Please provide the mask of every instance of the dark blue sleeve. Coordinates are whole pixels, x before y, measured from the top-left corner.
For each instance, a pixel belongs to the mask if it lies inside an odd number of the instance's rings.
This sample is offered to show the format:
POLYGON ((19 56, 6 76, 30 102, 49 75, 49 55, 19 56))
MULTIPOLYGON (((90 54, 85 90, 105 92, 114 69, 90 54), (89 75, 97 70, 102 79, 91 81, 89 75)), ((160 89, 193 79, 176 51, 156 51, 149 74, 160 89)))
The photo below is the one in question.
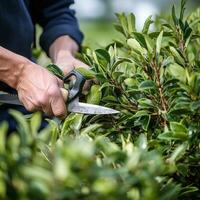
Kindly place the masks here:
POLYGON ((40 14, 37 22, 43 27, 43 32, 40 38, 40 44, 44 51, 48 54, 48 51, 50 46, 53 42, 55 40, 59 37, 64 35, 68 35, 69 36, 76 41, 79 46, 80 46, 83 39, 83 34, 80 32, 77 20, 75 16, 75 11, 71 9, 70 8, 71 4, 73 4, 75 0, 48 0, 43 6, 40 12, 40 14))

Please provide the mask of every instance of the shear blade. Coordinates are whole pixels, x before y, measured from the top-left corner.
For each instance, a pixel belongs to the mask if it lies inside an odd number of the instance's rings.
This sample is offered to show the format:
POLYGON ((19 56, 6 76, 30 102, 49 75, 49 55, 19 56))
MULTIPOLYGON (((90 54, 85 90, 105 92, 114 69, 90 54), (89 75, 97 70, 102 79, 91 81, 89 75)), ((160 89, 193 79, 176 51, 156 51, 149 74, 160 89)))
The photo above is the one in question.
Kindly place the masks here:
POLYGON ((68 106, 68 111, 77 113, 88 114, 115 114, 119 113, 119 111, 109 108, 102 106, 90 104, 79 102, 75 102, 77 103, 70 103, 68 106))
POLYGON ((15 105, 22 105, 23 107, 23 105, 19 100, 18 96, 16 95, 4 94, 0 94, 0 103, 3 103, 15 105))
MULTIPOLYGON (((68 111, 70 112, 86 114, 115 114, 119 113, 119 111, 109 108, 102 106, 90 104, 84 103, 78 101, 78 98, 75 99, 75 100, 68 104, 68 111)), ((19 100, 18 96, 16 95, 4 94, 0 94, 0 103, 12 104, 15 105, 23 105, 19 100)))

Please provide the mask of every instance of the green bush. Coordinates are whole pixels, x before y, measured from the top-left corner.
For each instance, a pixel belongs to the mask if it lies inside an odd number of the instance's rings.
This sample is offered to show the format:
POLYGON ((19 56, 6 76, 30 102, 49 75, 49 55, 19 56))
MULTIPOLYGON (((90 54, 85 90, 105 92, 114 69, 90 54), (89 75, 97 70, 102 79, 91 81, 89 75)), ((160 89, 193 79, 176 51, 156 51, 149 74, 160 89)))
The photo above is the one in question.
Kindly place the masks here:
POLYGON ((135 27, 135 19, 134 15, 117 14, 118 21, 115 25, 116 29, 122 33, 122 37, 115 40, 105 48, 96 50, 86 49, 81 56, 83 60, 91 66, 99 82, 91 88, 90 92, 85 98, 88 103, 100 104, 120 110, 120 114, 109 116, 90 116, 72 113, 61 123, 50 120, 50 126, 38 133, 41 119, 40 113, 35 113, 31 118, 27 119, 15 110, 10 112, 19 123, 18 131, 6 137, 7 124, 2 124, 0 137, 0 199, 21 199, 76 200, 80 199, 95 200, 101 199, 112 200, 147 200, 196 199, 200 198, 199 184, 200 174, 199 168, 200 152, 200 64, 199 50, 200 44, 200 9, 185 18, 184 16, 185 4, 182 0, 181 9, 179 16, 173 6, 171 21, 158 17, 155 24, 150 16, 146 21, 142 31, 138 32, 135 27), (149 31, 149 26, 154 23, 155 31, 149 31))

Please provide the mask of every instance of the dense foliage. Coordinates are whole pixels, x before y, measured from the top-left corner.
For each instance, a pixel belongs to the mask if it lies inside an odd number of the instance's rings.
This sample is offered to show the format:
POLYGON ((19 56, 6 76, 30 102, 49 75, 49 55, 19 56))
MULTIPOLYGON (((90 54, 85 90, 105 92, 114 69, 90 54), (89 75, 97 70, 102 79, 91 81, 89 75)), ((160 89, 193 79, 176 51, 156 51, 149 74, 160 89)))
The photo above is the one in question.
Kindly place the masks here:
MULTIPOLYGON (((44 130, 38 131, 41 119, 40 113, 35 113, 31 118, 27 119, 16 111, 11 111, 12 116, 20 123, 18 133, 14 133, 6 137, 6 123, 1 125, 0 144, 0 199, 23 199, 74 200, 83 199, 92 200, 105 199, 112 200, 120 199, 145 200, 196 199, 200 198, 200 172, 199 168, 200 162, 200 54, 199 48, 200 44, 200 8, 185 19, 184 12, 186 2, 182 1, 179 17, 173 6, 171 20, 166 20, 158 17, 155 24, 151 17, 147 19, 141 32, 137 31, 135 27, 135 18, 133 14, 117 14, 118 21, 114 27, 123 35, 104 48, 95 50, 86 49, 81 58, 92 67, 93 72, 99 82, 94 84, 87 96, 82 96, 88 103, 99 104, 120 110, 120 114, 109 116, 89 116, 71 113, 63 122, 50 121, 50 126, 44 130), (153 23, 155 31, 149 30, 153 23)), ((86 75, 90 76, 91 72, 82 71, 86 75)))

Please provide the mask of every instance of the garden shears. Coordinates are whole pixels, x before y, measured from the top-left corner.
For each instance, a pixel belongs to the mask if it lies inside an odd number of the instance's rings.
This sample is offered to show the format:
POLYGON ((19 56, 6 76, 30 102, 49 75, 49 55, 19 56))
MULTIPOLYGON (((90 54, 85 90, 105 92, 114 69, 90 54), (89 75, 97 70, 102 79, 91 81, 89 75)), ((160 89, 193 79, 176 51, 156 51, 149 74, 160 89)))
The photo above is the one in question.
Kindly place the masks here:
MULTIPOLYGON (((63 78, 64 83, 65 83, 69 82, 70 78, 70 77, 74 76, 75 77, 75 81, 71 88, 68 91, 67 108, 69 112, 79 113, 86 114, 114 114, 119 113, 119 111, 109 108, 102 106, 91 104, 80 102, 79 101, 79 97, 82 91, 86 79, 82 74, 75 70, 72 70, 68 75, 63 78)), ((1 95, 0 93, 0 103, 3 103, 15 105, 23 105, 20 101, 17 95, 13 94, 6 93, 2 93, 1 95)))

